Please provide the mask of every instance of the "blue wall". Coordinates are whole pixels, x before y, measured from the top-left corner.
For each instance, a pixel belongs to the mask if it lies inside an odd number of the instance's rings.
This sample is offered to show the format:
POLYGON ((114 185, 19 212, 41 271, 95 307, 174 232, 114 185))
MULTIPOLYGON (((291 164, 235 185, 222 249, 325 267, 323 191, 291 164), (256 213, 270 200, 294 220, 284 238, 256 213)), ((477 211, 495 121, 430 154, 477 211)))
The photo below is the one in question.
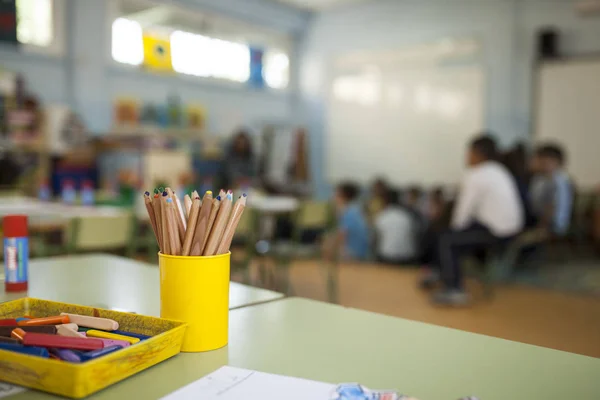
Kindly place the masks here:
POLYGON ((576 15, 571 1, 555 0, 458 0, 448 1, 383 0, 367 2, 315 16, 301 45, 300 98, 298 109, 298 118, 307 122, 311 136, 311 157, 318 188, 323 192, 329 187, 324 180, 324 158, 326 154, 324 147, 325 105, 327 82, 327 62, 337 55, 358 50, 395 48, 436 41, 446 37, 474 37, 482 42, 487 80, 486 121, 487 128, 496 131, 505 145, 529 136, 531 117, 531 101, 532 73, 535 50, 535 36, 538 29, 548 25, 556 26, 564 34, 562 50, 567 54, 579 54, 589 52, 600 52, 600 18, 581 18, 576 15))
MULTIPOLYGON (((191 77, 161 76, 118 65, 110 60, 110 31, 109 2, 65 0, 65 55, 61 57, 19 53, 12 48, 0 47, 0 65, 24 74, 31 89, 45 102, 56 102, 68 104, 81 114, 90 131, 97 133, 107 132, 112 122, 112 100, 118 96, 134 96, 146 101, 163 102, 169 94, 177 94, 186 102, 196 102, 204 105, 208 110, 209 131, 220 134, 227 134, 229 130, 239 124, 253 124, 265 121, 289 121, 293 114, 293 92, 258 91, 242 86, 221 84, 191 77)), ((188 7, 226 15, 247 22, 262 25, 298 37, 302 35, 310 14, 266 0, 180 0, 172 2, 188 7)))

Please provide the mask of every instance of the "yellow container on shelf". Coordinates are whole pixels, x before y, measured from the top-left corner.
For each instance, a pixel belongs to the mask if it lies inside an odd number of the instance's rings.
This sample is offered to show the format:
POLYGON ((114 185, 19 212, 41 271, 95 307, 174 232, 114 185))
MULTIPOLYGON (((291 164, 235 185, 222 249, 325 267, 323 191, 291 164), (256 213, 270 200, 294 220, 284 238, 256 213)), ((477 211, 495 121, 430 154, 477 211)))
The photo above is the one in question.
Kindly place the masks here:
POLYGON ((175 256, 159 253, 161 318, 185 321, 188 326, 183 341, 181 352, 197 352, 210 351, 226 346, 228 342, 229 293, 230 271, 230 253, 214 256, 175 256))
POLYGON ((0 380, 23 386, 72 398, 82 398, 107 387, 179 353, 186 327, 184 322, 168 320, 159 318, 50 301, 31 298, 23 298, 0 304, 0 319, 20 317, 24 315, 30 315, 37 318, 58 315, 62 312, 108 318, 118 322, 120 330, 151 336, 151 338, 102 357, 79 364, 27 355, 0 349, 0 380))

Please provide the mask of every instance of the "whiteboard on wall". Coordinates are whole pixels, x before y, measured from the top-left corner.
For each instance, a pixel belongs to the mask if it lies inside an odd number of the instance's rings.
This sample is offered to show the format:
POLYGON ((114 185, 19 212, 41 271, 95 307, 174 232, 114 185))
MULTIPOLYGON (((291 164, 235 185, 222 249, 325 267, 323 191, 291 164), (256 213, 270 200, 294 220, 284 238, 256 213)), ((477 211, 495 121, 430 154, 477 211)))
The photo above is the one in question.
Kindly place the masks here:
POLYGON ((537 142, 556 142, 562 145, 567 155, 567 170, 574 179, 577 185, 581 187, 591 187, 600 183, 600 158, 597 154, 600 150, 600 59, 580 59, 582 60, 565 61, 542 64, 538 70, 537 103, 535 133, 537 142))
POLYGON ((446 41, 442 54, 437 44, 385 54, 365 53, 332 62, 330 87, 327 108, 326 136, 327 140, 326 161, 328 178, 332 183, 348 179, 364 184, 370 182, 377 176, 382 176, 395 185, 418 184, 422 185, 453 184, 459 182, 464 170, 466 143, 484 127, 485 78, 482 67, 474 57, 473 45, 468 53, 453 54, 446 41))

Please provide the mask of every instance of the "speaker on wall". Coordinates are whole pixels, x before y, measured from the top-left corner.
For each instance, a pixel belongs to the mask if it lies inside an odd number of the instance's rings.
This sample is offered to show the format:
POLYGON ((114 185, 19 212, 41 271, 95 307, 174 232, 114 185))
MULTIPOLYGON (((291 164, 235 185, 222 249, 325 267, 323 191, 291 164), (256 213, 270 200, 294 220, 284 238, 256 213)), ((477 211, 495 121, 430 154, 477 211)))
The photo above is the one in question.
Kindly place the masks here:
POLYGON ((553 28, 544 28, 538 32, 537 43, 538 59, 555 59, 560 56, 559 51, 559 40, 560 36, 559 31, 553 28))

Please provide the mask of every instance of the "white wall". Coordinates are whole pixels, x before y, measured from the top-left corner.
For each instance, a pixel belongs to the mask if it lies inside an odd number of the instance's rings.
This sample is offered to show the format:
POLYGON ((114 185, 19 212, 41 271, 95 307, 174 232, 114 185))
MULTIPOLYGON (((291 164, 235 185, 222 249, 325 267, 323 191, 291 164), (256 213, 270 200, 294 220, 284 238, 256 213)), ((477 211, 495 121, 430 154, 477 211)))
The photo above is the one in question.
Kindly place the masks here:
POLYGON ((564 32, 563 50, 567 55, 600 50, 600 18, 582 19, 576 16, 572 2, 567 0, 458 0, 448 1, 380 0, 360 4, 318 15, 312 21, 301 47, 300 98, 297 110, 299 119, 306 122, 312 135, 311 142, 313 173, 322 192, 329 188, 324 180, 323 145, 325 94, 327 78, 327 63, 333 56, 359 50, 401 47, 438 40, 445 37, 474 37, 480 40, 484 48, 484 63, 487 79, 486 126, 497 133, 504 144, 509 144, 518 139, 527 138, 530 131, 532 71, 535 49, 535 36, 538 29, 551 24, 564 32))

